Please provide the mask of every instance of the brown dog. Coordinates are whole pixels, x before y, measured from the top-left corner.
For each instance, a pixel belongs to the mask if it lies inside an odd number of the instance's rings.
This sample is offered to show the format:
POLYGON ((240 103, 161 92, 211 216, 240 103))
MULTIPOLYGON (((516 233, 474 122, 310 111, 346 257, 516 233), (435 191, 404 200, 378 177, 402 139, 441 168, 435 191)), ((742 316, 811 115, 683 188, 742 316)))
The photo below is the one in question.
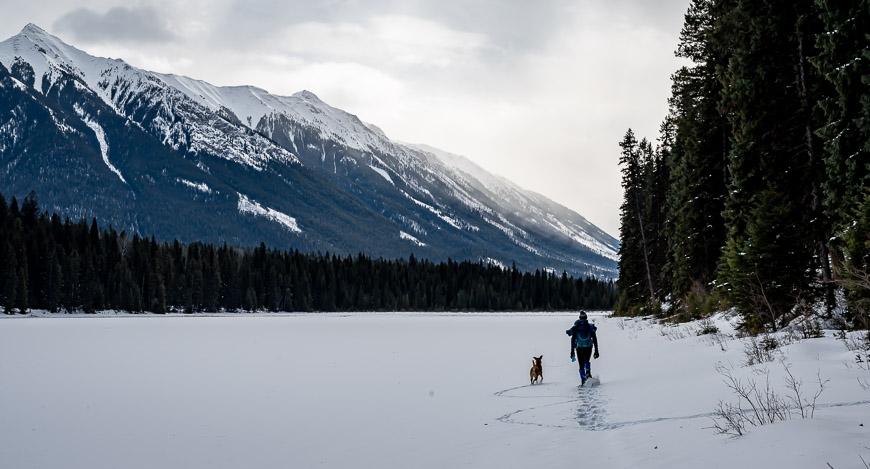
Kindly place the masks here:
POLYGON ((530 370, 530 384, 534 384, 539 381, 542 382, 543 375, 542 374, 542 361, 543 355, 537 357, 532 357, 533 361, 532 366, 530 370))

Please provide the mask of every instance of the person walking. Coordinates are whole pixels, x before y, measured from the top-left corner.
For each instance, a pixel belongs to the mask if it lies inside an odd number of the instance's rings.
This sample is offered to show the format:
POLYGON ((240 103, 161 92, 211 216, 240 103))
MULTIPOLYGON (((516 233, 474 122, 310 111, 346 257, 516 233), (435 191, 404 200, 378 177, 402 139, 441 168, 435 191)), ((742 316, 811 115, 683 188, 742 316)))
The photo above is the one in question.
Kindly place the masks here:
POLYGON ((571 350, 570 357, 572 362, 574 362, 576 352, 576 360, 579 366, 579 371, 581 382, 581 386, 585 384, 588 379, 592 377, 590 358, 599 358, 598 342, 596 333, 597 329, 595 325, 589 323, 587 315, 585 311, 581 311, 578 318, 570 329, 566 330, 566 334, 571 337, 571 350))

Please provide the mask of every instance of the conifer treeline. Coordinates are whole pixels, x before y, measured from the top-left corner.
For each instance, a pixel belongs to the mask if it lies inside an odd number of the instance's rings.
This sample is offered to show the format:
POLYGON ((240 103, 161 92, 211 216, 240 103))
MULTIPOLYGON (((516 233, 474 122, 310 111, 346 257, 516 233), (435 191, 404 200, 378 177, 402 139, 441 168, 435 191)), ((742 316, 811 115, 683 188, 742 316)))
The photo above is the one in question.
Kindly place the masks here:
POLYGON ((574 278, 540 271, 532 273, 469 262, 434 263, 413 258, 395 261, 369 258, 363 255, 343 257, 272 250, 262 245, 252 250, 198 243, 163 243, 98 227, 96 220, 73 223, 41 212, 34 194, 29 195, 20 206, 14 197, 8 205, 0 194, 0 306, 8 314, 32 308, 91 312, 108 309, 140 312, 247 310, 292 311, 341 311, 358 310, 443 311, 601 309, 611 309, 616 297, 613 281, 574 278))
POLYGON ((658 311, 665 302, 687 317, 695 317, 722 306, 737 306, 750 329, 777 328, 815 303, 833 307, 837 288, 844 289, 850 319, 866 321, 870 295, 868 288, 868 253, 870 249, 870 54, 870 0, 693 0, 686 14, 676 55, 691 62, 673 75, 669 108, 656 147, 628 131, 620 145, 625 198, 621 210, 620 295, 616 309, 624 315, 658 311))

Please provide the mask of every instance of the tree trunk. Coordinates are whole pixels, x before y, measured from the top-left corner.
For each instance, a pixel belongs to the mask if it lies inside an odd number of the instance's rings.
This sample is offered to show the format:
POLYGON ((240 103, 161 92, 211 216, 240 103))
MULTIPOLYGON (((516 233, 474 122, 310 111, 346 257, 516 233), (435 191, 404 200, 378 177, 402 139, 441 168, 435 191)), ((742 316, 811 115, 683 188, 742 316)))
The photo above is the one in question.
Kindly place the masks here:
POLYGON ((654 289, 651 277, 651 271, 649 263, 647 243, 645 233, 640 207, 640 203, 636 191, 635 194, 635 199, 636 211, 641 235, 646 272, 651 304, 655 299, 654 289))

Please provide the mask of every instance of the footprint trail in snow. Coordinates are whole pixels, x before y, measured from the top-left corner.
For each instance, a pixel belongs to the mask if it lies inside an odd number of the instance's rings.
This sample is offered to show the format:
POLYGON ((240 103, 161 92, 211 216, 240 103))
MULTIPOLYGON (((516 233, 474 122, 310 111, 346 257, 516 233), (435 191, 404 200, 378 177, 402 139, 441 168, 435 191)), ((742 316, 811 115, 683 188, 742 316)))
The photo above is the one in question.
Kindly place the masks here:
POLYGON ((521 399, 559 399, 554 402, 547 402, 535 406, 518 409, 507 413, 497 418, 499 422, 553 428, 578 428, 591 431, 606 430, 610 428, 606 421, 606 403, 598 386, 578 387, 559 386, 558 392, 554 393, 534 394, 527 394, 528 391, 541 389, 546 386, 550 389, 557 387, 555 383, 520 386, 506 389, 496 392, 494 396, 506 398, 521 399))
POLYGON ((607 429, 606 418, 606 403, 598 385, 591 385, 589 387, 577 387, 578 397, 575 415, 575 419, 580 428, 587 430, 603 430, 607 429))

